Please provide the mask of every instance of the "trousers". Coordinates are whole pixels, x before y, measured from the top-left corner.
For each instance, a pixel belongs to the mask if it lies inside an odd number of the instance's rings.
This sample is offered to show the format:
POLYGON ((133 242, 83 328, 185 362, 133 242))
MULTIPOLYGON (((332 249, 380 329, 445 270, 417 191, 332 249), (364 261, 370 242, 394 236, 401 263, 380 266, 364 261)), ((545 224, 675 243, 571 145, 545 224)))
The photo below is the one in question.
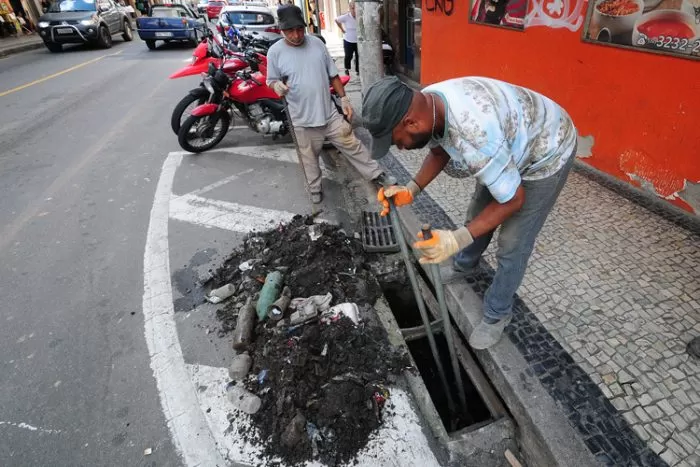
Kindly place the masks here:
POLYGON ((295 133, 301 156, 301 160, 306 177, 307 187, 310 193, 318 193, 322 192, 321 181, 321 171, 319 163, 320 152, 326 139, 340 151, 365 180, 372 180, 379 176, 383 171, 377 162, 371 158, 370 153, 352 131, 352 126, 334 109, 328 123, 320 127, 295 127, 295 133))
MULTIPOLYGON (((554 205, 564 185, 575 159, 576 148, 564 165, 558 172, 546 178, 521 182, 525 192, 525 201, 523 207, 501 225, 496 255, 497 265, 493 281, 485 293, 483 304, 485 317, 497 320, 505 318, 511 314, 516 292, 522 282, 537 236, 554 205)), ((494 234, 495 230, 474 239, 473 243, 458 253, 453 260, 455 269, 465 271, 476 267, 482 255, 487 248, 494 234)), ((467 223, 477 216, 493 199, 487 188, 477 183, 474 195, 468 208, 467 223)))
POLYGON ((357 43, 348 42, 347 40, 343 40, 344 50, 344 62, 345 70, 350 70, 353 56, 354 53, 355 59, 355 69, 356 73, 359 73, 359 59, 358 48, 357 43))

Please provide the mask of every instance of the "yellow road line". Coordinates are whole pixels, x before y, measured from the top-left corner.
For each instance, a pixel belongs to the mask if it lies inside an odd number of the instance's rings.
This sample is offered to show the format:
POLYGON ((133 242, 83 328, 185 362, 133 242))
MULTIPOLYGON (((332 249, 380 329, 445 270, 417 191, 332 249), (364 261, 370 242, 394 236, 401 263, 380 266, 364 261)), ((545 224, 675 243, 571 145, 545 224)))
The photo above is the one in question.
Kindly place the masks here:
POLYGON ((28 83, 19 86, 0 93, 0 98, 5 96, 22 90, 35 85, 57 77, 70 72, 74 71, 78 69, 96 62, 106 57, 119 55, 123 52, 121 51, 111 54, 104 55, 88 61, 79 64, 53 74, 49 75, 28 83))

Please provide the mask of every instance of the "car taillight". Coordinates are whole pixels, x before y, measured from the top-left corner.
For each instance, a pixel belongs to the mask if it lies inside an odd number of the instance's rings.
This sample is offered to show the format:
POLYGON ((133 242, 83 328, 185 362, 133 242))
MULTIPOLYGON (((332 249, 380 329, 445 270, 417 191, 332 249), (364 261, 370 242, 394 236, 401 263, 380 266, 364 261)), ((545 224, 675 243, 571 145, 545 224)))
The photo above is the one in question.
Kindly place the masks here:
POLYGON ((265 32, 275 33, 277 34, 281 34, 281 30, 277 27, 276 27, 272 26, 274 27, 269 27, 265 29, 265 32))

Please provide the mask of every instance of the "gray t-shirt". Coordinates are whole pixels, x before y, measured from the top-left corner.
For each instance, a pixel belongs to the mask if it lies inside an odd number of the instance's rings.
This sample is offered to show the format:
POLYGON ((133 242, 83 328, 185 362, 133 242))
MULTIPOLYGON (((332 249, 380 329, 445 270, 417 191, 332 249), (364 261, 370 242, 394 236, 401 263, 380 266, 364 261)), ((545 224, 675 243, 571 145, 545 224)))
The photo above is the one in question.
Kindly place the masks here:
POLYGON ((317 37, 306 35, 304 43, 297 47, 289 45, 282 39, 275 43, 269 50, 267 55, 268 65, 267 78, 269 82, 279 80, 286 76, 289 92, 286 96, 292 121, 295 126, 304 127, 317 127, 327 125, 334 109, 329 90, 329 79, 338 75, 338 71, 324 43, 317 37))

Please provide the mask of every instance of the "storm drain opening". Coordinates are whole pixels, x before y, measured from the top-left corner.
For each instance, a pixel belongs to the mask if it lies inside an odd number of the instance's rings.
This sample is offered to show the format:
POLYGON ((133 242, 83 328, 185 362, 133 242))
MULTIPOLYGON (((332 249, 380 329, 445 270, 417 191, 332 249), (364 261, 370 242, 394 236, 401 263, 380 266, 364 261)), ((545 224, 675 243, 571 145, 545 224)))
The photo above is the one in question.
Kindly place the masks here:
MULTIPOLYGON (((441 380, 427 337, 421 332, 415 336, 405 330, 423 331, 424 327, 410 282, 406 279, 396 280, 397 275, 393 274, 390 282, 379 280, 386 300, 397 323, 401 329, 408 348, 436 410, 446 431, 452 433, 473 426, 481 426, 495 417, 460 361, 460 367, 467 403, 466 414, 459 410, 451 411, 448 404, 448 398, 441 380)), ((428 312, 433 324, 434 335, 441 363, 445 373, 452 398, 456 403, 460 400, 455 377, 453 372, 448 348, 441 323, 428 312)), ((427 286, 423 286, 424 292, 428 291, 427 286)))

